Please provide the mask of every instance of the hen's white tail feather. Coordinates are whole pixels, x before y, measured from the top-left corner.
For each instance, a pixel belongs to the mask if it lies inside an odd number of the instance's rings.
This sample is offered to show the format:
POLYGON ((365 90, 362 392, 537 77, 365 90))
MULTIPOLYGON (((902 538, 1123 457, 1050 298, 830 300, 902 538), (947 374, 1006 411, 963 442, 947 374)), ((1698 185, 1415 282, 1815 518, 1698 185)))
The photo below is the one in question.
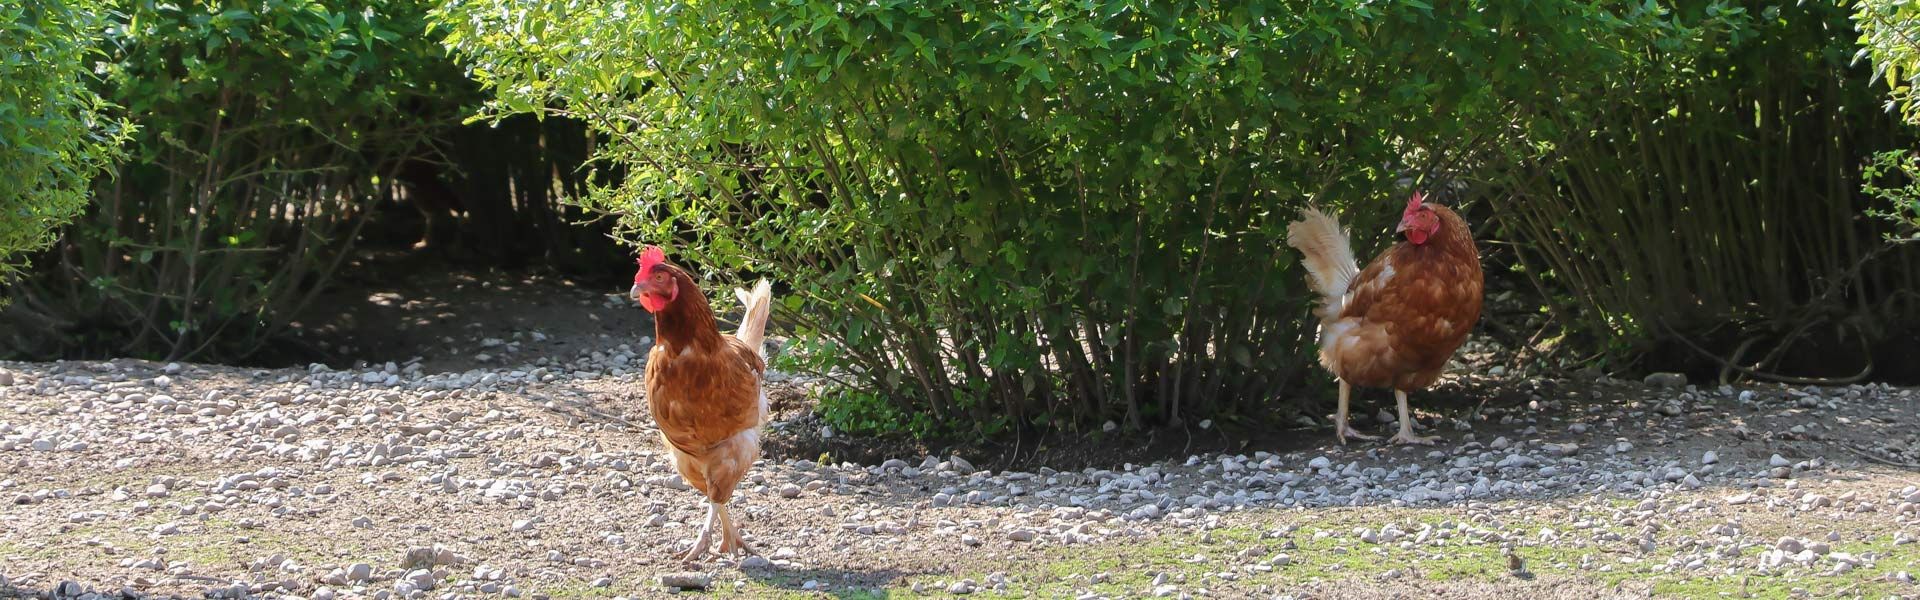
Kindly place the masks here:
POLYGON ((1288 228, 1287 244, 1300 250, 1304 255, 1303 263, 1308 269, 1310 282, 1323 301, 1320 316, 1324 319, 1332 318, 1340 313, 1350 283, 1359 271, 1347 233, 1332 216, 1310 206, 1303 213, 1301 220, 1291 223, 1288 228))
POLYGON ((742 305, 743 313, 736 337, 754 349, 763 360, 767 357, 764 342, 766 324, 769 317, 772 299, 770 281, 761 278, 751 290, 735 288, 736 296, 742 305))
MULTIPOLYGON (((770 314, 772 298, 770 282, 763 278, 757 282, 751 291, 740 288, 735 289, 736 298, 740 301, 743 311, 740 324, 735 337, 752 347, 764 363, 768 356, 765 346, 765 329, 770 314)), ((759 427, 768 424, 771 415, 768 404, 766 389, 763 382, 759 392, 759 427)))

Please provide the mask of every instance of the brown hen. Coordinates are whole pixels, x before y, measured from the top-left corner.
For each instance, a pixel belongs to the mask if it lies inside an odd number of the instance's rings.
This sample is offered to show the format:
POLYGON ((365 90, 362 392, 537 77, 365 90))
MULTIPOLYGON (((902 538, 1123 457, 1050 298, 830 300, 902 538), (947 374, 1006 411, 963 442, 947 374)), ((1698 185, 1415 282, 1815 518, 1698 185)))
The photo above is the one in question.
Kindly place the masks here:
POLYGON ((725 507, 741 479, 760 455, 760 428, 767 415, 767 402, 762 383, 765 371, 764 331, 771 305, 770 284, 762 279, 751 292, 736 290, 745 311, 736 334, 722 335, 704 293, 683 269, 665 262, 664 251, 650 245, 643 253, 630 295, 655 316, 656 342, 649 355, 644 377, 650 411, 683 479, 708 499, 708 515, 697 540, 682 560, 692 561, 707 554, 716 528, 720 531, 719 554, 752 553, 725 507))
POLYGON ((1340 381, 1335 434, 1343 445, 1348 437, 1374 439, 1351 430, 1347 422, 1351 386, 1390 387, 1396 392, 1399 428, 1392 443, 1432 444, 1437 438, 1413 435, 1407 392, 1428 388, 1439 378, 1447 361, 1466 339, 1480 316, 1483 298, 1483 275, 1476 247, 1465 221, 1449 208, 1428 202, 1414 193, 1395 232, 1405 238, 1358 270, 1348 236, 1331 215, 1309 208, 1301 220, 1289 226, 1288 244, 1302 250, 1312 283, 1321 296, 1320 360, 1340 381))

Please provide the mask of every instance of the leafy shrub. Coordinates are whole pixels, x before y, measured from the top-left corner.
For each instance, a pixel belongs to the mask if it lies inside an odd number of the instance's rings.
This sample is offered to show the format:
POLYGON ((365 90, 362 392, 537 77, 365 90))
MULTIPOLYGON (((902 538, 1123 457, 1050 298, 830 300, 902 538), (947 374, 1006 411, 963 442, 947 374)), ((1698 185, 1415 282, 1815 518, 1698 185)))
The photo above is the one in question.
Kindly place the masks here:
POLYGON ((91 35, 100 25, 94 14, 100 6, 89 0, 48 0, 0 5, 0 67, 0 281, 8 278, 20 265, 14 261, 53 242, 53 230, 84 211, 90 181, 116 161, 125 125, 110 118, 107 105, 90 86, 89 61, 96 53, 91 35))
POLYGON ((1885 208, 1871 208, 1867 212, 1892 224, 1892 230, 1886 234, 1889 242, 1906 243, 1920 241, 1920 157, 1902 149, 1878 153, 1863 170, 1863 192, 1883 204, 1885 208))
POLYGON ((426 0, 235 0, 158 3, 125 0, 115 4, 104 37, 104 96, 124 105, 140 128, 128 166, 97 190, 97 201, 32 278, 10 292, 17 302, 10 319, 35 325, 9 328, 11 352, 41 355, 120 354, 172 359, 244 357, 282 329, 336 269, 368 213, 378 182, 409 158, 433 155, 434 136, 455 119, 472 89, 425 28, 426 0))
MULTIPOLYGON (((1854 5, 1853 18, 1861 34, 1858 39, 1860 55, 1871 58, 1874 78, 1882 81, 1889 87, 1890 109, 1897 109, 1908 125, 1920 125, 1920 96, 1915 95, 1915 87, 1920 84, 1920 7, 1911 3, 1885 0, 1858 0, 1854 5)), ((1866 181, 1863 191, 1886 205, 1871 212, 1892 223, 1898 230, 1890 234, 1912 241, 1915 232, 1920 230, 1920 188, 1916 188, 1916 175, 1920 175, 1920 160, 1908 152, 1890 151, 1876 155, 1863 174, 1866 181), (1897 185, 1885 185, 1882 179, 1896 176, 1905 183, 1897 185)))
POLYGON ((1621 357, 1645 352, 1730 355, 1740 346, 1771 342, 1749 357, 1773 362, 1812 326, 1843 327, 1848 337, 1872 337, 1892 315, 1883 303, 1920 286, 1920 274, 1898 261, 1865 262, 1879 250, 1882 228, 1855 217, 1869 205, 1860 191, 1858 166, 1876 151, 1905 144, 1913 138, 1879 110, 1865 69, 1852 67, 1853 47, 1832 32, 1848 26, 1847 10, 1832 3, 1767 4, 1756 13, 1717 2, 1680 2, 1674 10, 1674 43, 1588 86, 1587 101, 1567 102, 1526 118, 1556 132, 1551 152, 1521 160, 1486 190, 1512 199, 1494 204, 1501 225, 1544 288, 1561 298, 1555 308, 1584 340, 1610 346, 1621 357))
POLYGON ((496 95, 490 110, 581 118, 603 136, 600 159, 630 169, 622 185, 597 189, 586 203, 621 215, 621 233, 633 241, 683 240, 676 253, 709 273, 766 272, 791 287, 779 316, 796 328, 795 361, 847 384, 845 395, 826 410, 845 424, 884 423, 926 434, 992 435, 1027 426, 1080 427, 1114 419, 1128 426, 1267 416, 1304 380, 1325 378, 1311 366, 1313 326, 1295 254, 1282 243, 1285 225, 1308 198, 1349 210, 1362 253, 1377 247, 1406 192, 1394 182, 1482 162, 1491 148, 1516 141, 1512 107, 1559 103, 1562 84, 1631 60, 1638 29, 1655 27, 1661 15, 1638 8, 1601 8, 1585 2, 1210 3, 1013 1, 523 3, 511 0, 456 0, 438 14, 452 46, 496 95))

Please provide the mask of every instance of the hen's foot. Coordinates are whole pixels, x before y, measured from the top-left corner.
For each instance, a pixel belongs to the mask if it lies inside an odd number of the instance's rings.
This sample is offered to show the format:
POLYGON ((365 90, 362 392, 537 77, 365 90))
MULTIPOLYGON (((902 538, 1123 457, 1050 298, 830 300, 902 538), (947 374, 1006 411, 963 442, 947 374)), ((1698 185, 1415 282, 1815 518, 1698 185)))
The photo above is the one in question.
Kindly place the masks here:
POLYGON ((706 554, 713 540, 713 534, 717 521, 718 507, 710 502, 707 516, 703 523, 700 533, 693 546, 688 552, 680 557, 681 562, 690 564, 695 562, 706 554))
POLYGON ((717 520, 721 538, 718 553, 722 555, 732 555, 749 556, 755 553, 752 547, 746 543, 742 536, 740 527, 732 520, 731 516, 724 505, 715 505, 717 520))
POLYGON ((1341 445, 1345 445, 1349 437, 1359 441, 1370 441, 1379 439, 1378 436, 1362 434, 1354 430, 1344 423, 1336 424, 1336 437, 1341 445))

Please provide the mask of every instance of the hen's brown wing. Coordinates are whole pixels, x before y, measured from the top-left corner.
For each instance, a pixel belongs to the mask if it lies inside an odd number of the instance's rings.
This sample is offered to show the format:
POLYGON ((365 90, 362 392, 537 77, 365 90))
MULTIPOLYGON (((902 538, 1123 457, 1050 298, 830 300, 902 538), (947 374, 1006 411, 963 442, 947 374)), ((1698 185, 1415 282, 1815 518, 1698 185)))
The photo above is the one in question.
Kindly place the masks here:
POLYGON ((1437 379, 1446 362, 1470 332, 1481 310, 1482 281, 1477 254, 1469 239, 1463 249, 1450 246, 1419 247, 1399 243, 1377 257, 1350 283, 1349 294, 1338 318, 1329 325, 1336 342, 1323 349, 1322 362, 1344 380, 1357 385, 1408 390, 1424 388, 1437 379))

